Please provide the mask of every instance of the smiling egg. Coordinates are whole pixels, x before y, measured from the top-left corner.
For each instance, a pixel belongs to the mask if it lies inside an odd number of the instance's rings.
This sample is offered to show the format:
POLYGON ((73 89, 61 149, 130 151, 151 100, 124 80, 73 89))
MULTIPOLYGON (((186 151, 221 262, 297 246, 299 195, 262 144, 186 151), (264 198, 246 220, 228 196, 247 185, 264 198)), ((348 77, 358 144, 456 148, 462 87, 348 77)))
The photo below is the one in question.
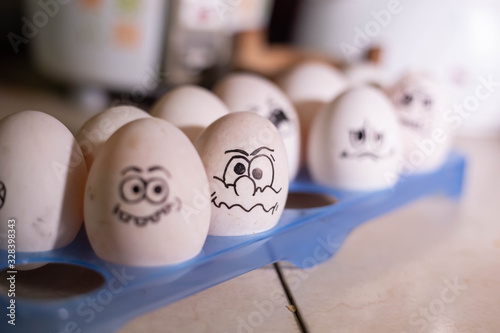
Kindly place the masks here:
POLYGON ((310 61, 301 64, 295 67, 278 79, 278 84, 283 91, 290 99, 296 109, 299 118, 301 133, 301 162, 305 163, 308 138, 311 124, 317 113, 323 106, 331 101, 347 88, 347 82, 345 76, 337 69, 325 63, 314 61, 310 61))
POLYGON ((229 114, 219 119, 209 126, 200 136, 195 144, 203 162, 207 173, 210 185, 212 215, 209 234, 219 236, 231 236, 251 234, 260 232, 270 229, 276 225, 283 211, 287 199, 289 179, 286 150, 279 133, 274 125, 267 119, 251 112, 238 112, 229 114))
POLYGON ((151 117, 150 115, 144 111, 133 106, 122 105, 122 106, 112 107, 94 116, 83 125, 76 137, 77 140, 83 152, 88 169, 90 170, 94 160, 100 149, 102 144, 117 130, 124 125, 134 120, 151 117))
POLYGON ((191 142, 179 129, 164 120, 156 118, 147 118, 134 121, 124 126, 114 133, 102 147, 102 152, 98 155, 90 172, 86 187, 84 207, 86 229, 91 245, 98 256, 104 259, 118 264, 138 266, 155 266, 172 264, 187 260, 197 255, 201 250, 206 238, 210 220, 210 209, 207 177, 201 161, 191 142))
POLYGON ((444 121, 447 108, 447 99, 444 90, 432 76, 423 72, 410 72, 405 75, 388 90, 388 94, 394 105, 401 125, 404 145, 404 172, 428 172, 434 170, 443 164, 451 149, 452 143, 450 125, 444 121))
POLYGON ((210 91, 204 88, 192 85, 186 85, 175 89, 164 95, 153 107, 151 113, 152 116, 164 119, 176 126, 184 132, 193 143, 205 128, 217 119, 229 113, 229 111, 223 102, 215 95, 210 91))
POLYGON ((398 170, 401 160, 401 137, 397 120, 392 104, 382 92, 374 88, 368 87, 359 87, 346 92, 322 109, 315 119, 310 134, 308 152, 308 167, 314 181, 320 184, 345 190, 366 191, 383 189, 394 185, 398 178, 398 170))
POLYGON ((22 111, 4 118, 0 122, 0 222, 0 236, 0 247, 4 249, 8 247, 7 235, 12 233, 8 227, 8 220, 14 221, 16 251, 28 251, 32 252, 47 251, 65 246, 72 242, 79 230, 83 220, 83 196, 87 170, 80 148, 72 134, 61 122, 49 115, 38 111, 22 111))
POLYGON ((298 171, 300 154, 300 127, 297 113, 293 105, 283 92, 272 82, 262 77, 256 75, 243 73, 229 74, 219 82, 214 89, 214 91, 228 107, 231 112, 244 111, 254 112, 268 119, 275 125, 279 132, 285 145, 288 157, 289 173, 290 179, 294 179, 298 171))

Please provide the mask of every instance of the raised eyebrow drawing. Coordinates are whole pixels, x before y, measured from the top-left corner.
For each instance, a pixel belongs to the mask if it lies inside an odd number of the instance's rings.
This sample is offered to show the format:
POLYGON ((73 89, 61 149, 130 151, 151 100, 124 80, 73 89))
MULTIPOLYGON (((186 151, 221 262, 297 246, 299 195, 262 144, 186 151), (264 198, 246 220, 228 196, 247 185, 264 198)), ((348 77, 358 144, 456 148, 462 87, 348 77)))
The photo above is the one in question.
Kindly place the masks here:
POLYGON ((260 151, 265 149, 271 151, 269 152, 274 152, 274 149, 272 149, 264 146, 259 148, 258 148, 253 151, 250 155, 253 156, 260 152, 260 151))
POLYGON ((128 167, 122 170, 122 175, 124 175, 128 172, 135 171, 133 172, 141 173, 142 171, 142 169, 138 167, 134 166, 129 166, 131 167, 128 167))
POLYGON ((172 178, 171 174, 168 170, 161 166, 153 166, 148 169, 148 172, 158 171, 162 171, 166 174, 168 178, 172 178))
POLYGON ((232 153, 239 153, 246 156, 249 156, 249 154, 245 151, 241 149, 231 149, 233 150, 229 150, 225 151, 225 154, 232 153))

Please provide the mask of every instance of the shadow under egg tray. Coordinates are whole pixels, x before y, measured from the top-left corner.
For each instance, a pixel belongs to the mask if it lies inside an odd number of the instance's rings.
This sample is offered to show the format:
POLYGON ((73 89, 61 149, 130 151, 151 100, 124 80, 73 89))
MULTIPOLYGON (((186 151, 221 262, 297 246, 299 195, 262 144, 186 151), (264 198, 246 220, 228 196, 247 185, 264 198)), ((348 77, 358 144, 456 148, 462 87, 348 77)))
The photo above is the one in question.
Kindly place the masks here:
MULTIPOLYGON (((100 259, 94 253, 83 229, 71 244, 61 249, 38 253, 16 252, 16 265, 35 263, 58 263, 78 265, 96 271, 102 275, 104 282, 98 288, 86 293, 59 299, 16 298, 15 326, 9 325, 4 312, 11 302, 4 291, 0 297, 0 305, 4 314, 0 324, 1 332, 113 332, 135 317, 172 303, 255 269, 279 261, 288 261, 302 268, 311 267, 333 256, 353 229, 363 223, 422 197, 441 193, 457 200, 461 195, 465 169, 465 158, 457 153, 452 153, 440 169, 428 174, 412 175, 402 178, 394 188, 375 192, 346 192, 319 186, 312 183, 305 177, 301 177, 290 185, 290 193, 312 193, 336 198, 336 203, 327 206, 305 209, 285 209, 278 225, 268 231, 250 236, 224 237, 209 236, 200 254, 191 260, 175 265, 151 268, 143 268, 115 265, 100 259), (93 311, 88 299, 96 301, 99 311, 93 311)), ((7 270, 7 251, 0 250, 0 269, 7 270)), ((24 273, 18 270, 17 278, 24 273)), ((83 281, 74 281, 77 285, 83 281)))

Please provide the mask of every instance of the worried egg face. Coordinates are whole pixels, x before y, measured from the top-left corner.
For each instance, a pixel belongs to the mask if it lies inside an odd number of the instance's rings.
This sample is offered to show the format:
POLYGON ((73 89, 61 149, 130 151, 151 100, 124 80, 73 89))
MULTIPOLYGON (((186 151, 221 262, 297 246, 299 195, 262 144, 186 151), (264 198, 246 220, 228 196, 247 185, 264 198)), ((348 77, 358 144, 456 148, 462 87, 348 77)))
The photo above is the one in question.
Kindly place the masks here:
POLYGON ((388 95, 394 104, 402 130, 404 147, 405 167, 406 171, 422 172, 431 171, 440 166, 448 156, 452 143, 449 125, 444 120, 446 109, 447 98, 442 88, 436 80, 426 73, 418 72, 410 72, 405 75, 388 90, 388 95))
POLYGON ((209 233, 213 235, 227 236, 251 234, 267 230, 273 227, 278 221, 284 208, 288 191, 288 172, 286 151, 280 136, 273 124, 261 116, 248 112, 231 113, 221 118, 208 127, 197 140, 195 144, 204 164, 210 183, 212 214, 210 229, 209 233))
POLYGON ((347 91, 325 107, 319 114, 314 121, 309 140, 308 159, 308 167, 314 180, 320 184, 348 190, 377 190, 392 186, 397 179, 397 172, 401 157, 401 137, 395 114, 390 101, 379 91, 374 88, 364 87, 347 91))
POLYGON ((102 152, 98 155, 90 172, 86 187, 84 209, 86 230, 92 247, 99 257, 118 264, 138 266, 151 266, 172 264, 187 260, 198 254, 202 248, 207 235, 210 219, 210 210, 208 184, 202 162, 190 141, 179 129, 164 120, 153 118, 147 118, 134 121, 120 128, 102 147, 102 152), (197 204, 196 195, 205 200, 197 204))
POLYGON ((274 84, 268 80, 257 75, 240 73, 229 75, 219 82, 214 89, 214 91, 228 107, 231 112, 246 111, 254 112, 266 118, 273 123, 278 130, 285 145, 288 156, 288 161, 291 179, 295 178, 299 166, 300 140, 300 130, 298 116, 294 107, 290 101, 282 91, 274 84))

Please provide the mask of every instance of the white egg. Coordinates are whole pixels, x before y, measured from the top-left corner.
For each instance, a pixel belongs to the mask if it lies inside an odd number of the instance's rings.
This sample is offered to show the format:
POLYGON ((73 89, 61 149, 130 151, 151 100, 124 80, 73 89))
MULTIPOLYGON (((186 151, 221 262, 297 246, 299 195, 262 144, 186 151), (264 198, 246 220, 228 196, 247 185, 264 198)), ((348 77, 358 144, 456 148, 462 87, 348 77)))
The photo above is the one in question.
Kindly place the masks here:
POLYGON ((394 105, 401 125, 404 145, 404 164, 403 171, 407 173, 418 172, 428 172, 434 170, 443 164, 451 150, 452 142, 450 125, 444 121, 447 108, 447 99, 444 90, 434 78, 428 74, 421 72, 410 72, 405 75, 388 90, 388 94, 394 105))
POLYGON ((97 156, 88 178, 85 194, 84 208, 86 229, 91 245, 98 256, 108 261, 119 264, 137 266, 153 266, 173 264, 187 260, 197 255, 201 250, 206 239, 210 220, 210 207, 207 178, 201 161, 194 147, 187 137, 177 128, 164 120, 156 118, 147 118, 134 121, 124 126, 114 133, 102 147, 102 152, 97 156))
POLYGON ((83 152, 89 171, 103 143, 107 141, 109 137, 121 127, 130 122, 139 119, 151 117, 150 115, 144 111, 133 106, 128 106, 124 105, 110 108, 96 115, 85 123, 77 134, 76 138, 83 152))
POLYGON ((344 75, 340 71, 333 67, 321 62, 308 61, 301 64, 295 67, 278 79, 278 84, 283 91, 291 100, 298 114, 301 131, 300 138, 301 136, 301 164, 305 164, 307 144, 311 124, 317 113, 323 106, 331 101, 347 88, 347 81, 344 75))
POLYGON ((251 112, 238 112, 227 115, 219 119, 209 126, 200 136, 195 144, 204 164, 210 184, 212 215, 209 234, 220 236, 244 235, 261 232, 270 229, 276 225, 283 211, 287 199, 289 179, 286 150, 279 133, 274 125, 267 119, 251 112))
POLYGON ((201 87, 190 85, 186 85, 175 89, 164 95, 153 107, 151 113, 152 116, 164 119, 176 126, 184 132, 193 143, 206 127, 219 118, 229 113, 229 111, 224 103, 214 94, 210 91, 201 87))
POLYGON ((346 190, 366 191, 383 189, 394 185, 398 178, 398 170, 401 160, 401 136, 395 113, 392 104, 382 92, 374 88, 368 87, 359 87, 346 92, 322 109, 314 121, 310 134, 308 152, 308 166, 313 180, 320 184, 346 190))
POLYGON ((368 85, 372 85, 378 87, 385 87, 387 82, 387 73, 383 71, 382 67, 376 64, 368 62, 360 63, 353 64, 344 69, 344 74, 346 78, 348 87, 353 88, 368 85))
POLYGON ((56 119, 44 113, 36 111, 22 111, 0 120, 0 222, 0 234, 5 236, 0 238, 0 248, 7 249, 8 220, 15 219, 15 242, 17 251, 46 251, 62 247, 72 242, 80 228, 83 220, 83 196, 87 170, 80 148, 70 131, 56 119))
POLYGON ((294 179, 299 169, 300 147, 300 127, 297 113, 293 105, 283 92, 272 82, 262 77, 256 75, 243 73, 229 74, 219 82, 214 89, 214 91, 228 107, 231 112, 246 111, 254 112, 270 120, 277 128, 282 138, 285 145, 288 157, 289 173, 290 179, 294 179))

